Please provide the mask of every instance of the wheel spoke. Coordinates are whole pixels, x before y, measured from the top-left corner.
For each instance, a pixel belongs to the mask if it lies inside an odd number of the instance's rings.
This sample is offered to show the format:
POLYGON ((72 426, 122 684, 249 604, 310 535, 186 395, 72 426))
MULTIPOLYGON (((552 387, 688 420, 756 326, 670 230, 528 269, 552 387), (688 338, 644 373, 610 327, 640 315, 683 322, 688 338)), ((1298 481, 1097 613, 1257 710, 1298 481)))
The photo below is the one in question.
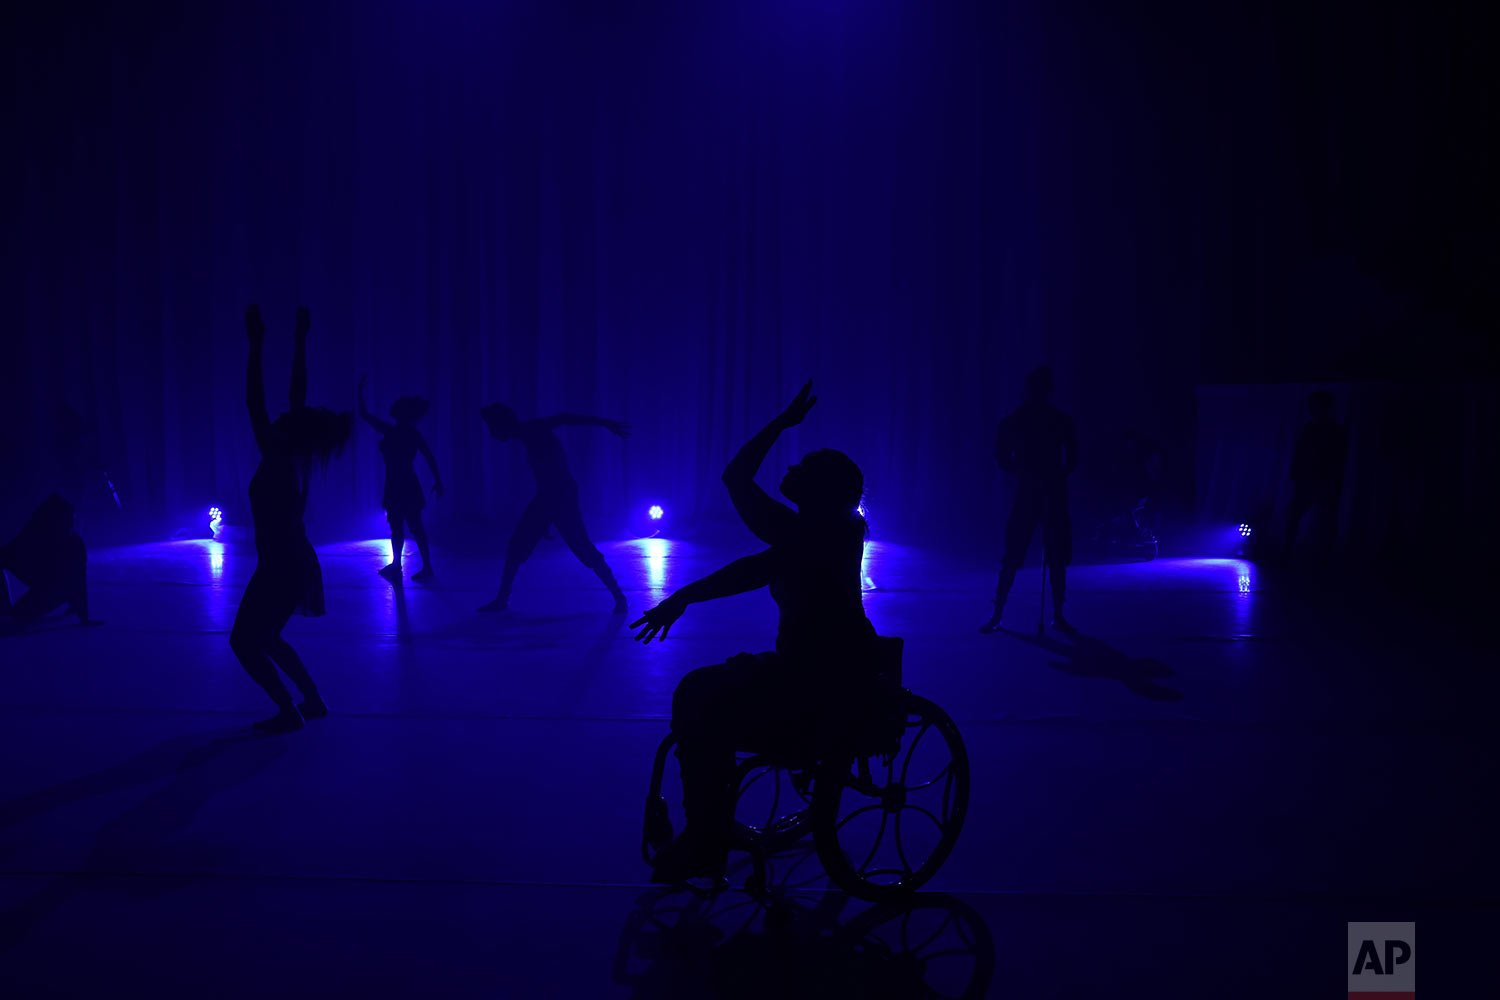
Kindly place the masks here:
POLYGON ((953 763, 950 758, 949 763, 945 765, 939 772, 929 779, 914 785, 908 784, 904 784, 904 788, 909 792, 914 791, 919 791, 930 787, 935 784, 940 780, 947 778, 953 768, 953 763))
POLYGON ((888 820, 888 814, 882 808, 880 827, 876 835, 874 843, 864 861, 856 870, 863 871, 874 858, 883 840, 888 820))
POLYGON ((901 810, 903 813, 908 811, 917 813, 927 817, 932 822, 939 832, 940 837, 946 836, 947 829, 947 825, 929 810, 923 807, 908 805, 901 810))
POLYGON ((914 870, 909 860, 906 855, 901 835, 901 814, 904 810, 896 812, 894 823, 895 829, 895 838, 897 853, 903 866, 909 871, 914 870))
POLYGON ((938 926, 919 943, 911 944, 909 933, 912 913, 909 912, 902 926, 902 935, 903 951, 908 954, 914 954, 940 938, 947 930, 953 919, 951 915, 946 916, 938 926))
POLYGON ((877 803, 858 808, 845 817, 836 824, 835 831, 841 830, 848 823, 858 816, 872 810, 877 810, 883 807, 877 803))
POLYGON ((931 729, 933 724, 929 721, 923 720, 921 727, 904 753, 901 771, 901 782, 905 783, 907 774, 916 751, 926 733, 931 729))

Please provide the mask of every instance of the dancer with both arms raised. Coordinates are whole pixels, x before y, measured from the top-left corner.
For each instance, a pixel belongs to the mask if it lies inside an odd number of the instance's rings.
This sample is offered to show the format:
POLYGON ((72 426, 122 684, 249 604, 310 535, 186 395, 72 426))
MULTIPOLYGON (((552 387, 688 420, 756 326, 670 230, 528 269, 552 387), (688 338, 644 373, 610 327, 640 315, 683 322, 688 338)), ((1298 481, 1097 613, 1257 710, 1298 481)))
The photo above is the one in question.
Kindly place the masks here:
POLYGON ((306 405, 307 379, 306 344, 311 322, 306 308, 298 309, 289 411, 271 422, 266 408, 262 362, 265 327, 258 307, 252 304, 245 315, 250 354, 247 369, 247 406, 261 459, 248 489, 258 560, 239 607, 230 636, 230 646, 248 674, 276 704, 278 714, 255 725, 265 732, 287 732, 303 728, 303 719, 325 717, 329 712, 305 664, 281 633, 294 612, 316 617, 325 613, 322 573, 317 556, 307 537, 304 522, 312 462, 325 462, 345 445, 352 431, 352 415, 306 405), (278 674, 278 669, 292 679, 304 698, 299 710, 278 674))

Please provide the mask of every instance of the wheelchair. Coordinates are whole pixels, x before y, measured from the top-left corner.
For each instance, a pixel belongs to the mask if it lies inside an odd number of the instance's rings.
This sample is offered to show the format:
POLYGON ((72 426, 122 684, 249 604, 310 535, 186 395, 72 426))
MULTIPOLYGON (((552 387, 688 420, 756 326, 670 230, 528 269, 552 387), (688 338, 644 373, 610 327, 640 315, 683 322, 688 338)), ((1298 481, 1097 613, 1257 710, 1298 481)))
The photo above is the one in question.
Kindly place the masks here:
MULTIPOLYGON (((882 902, 903 898, 929 881, 952 852, 965 818, 971 789, 968 754, 956 724, 942 708, 901 686, 902 639, 882 636, 873 642, 868 673, 840 709, 843 719, 831 719, 796 745, 743 748, 737 755, 737 795, 730 849, 747 852, 754 868, 744 887, 754 896, 767 891, 767 859, 810 837, 826 874, 840 890, 863 900, 882 902)), ((657 749, 645 805, 641 855, 649 866, 673 839, 674 833, 662 781, 676 737, 668 733, 657 749)))

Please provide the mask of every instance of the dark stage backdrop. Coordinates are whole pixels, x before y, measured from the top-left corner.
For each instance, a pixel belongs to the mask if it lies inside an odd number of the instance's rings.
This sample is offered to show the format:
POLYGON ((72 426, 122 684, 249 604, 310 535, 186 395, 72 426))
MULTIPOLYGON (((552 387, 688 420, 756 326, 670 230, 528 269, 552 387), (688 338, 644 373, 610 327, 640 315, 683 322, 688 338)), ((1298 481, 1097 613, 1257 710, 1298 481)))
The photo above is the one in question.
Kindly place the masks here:
MULTIPOLYGON (((565 432, 600 535, 650 501, 699 526, 729 517, 716 477, 736 446, 811 376, 823 402, 774 462, 813 446, 841 446, 865 467, 876 532, 995 544, 1000 493, 989 457, 992 430, 1032 365, 1050 361, 1082 426, 1086 464, 1131 428, 1162 441, 1182 505, 1191 498, 1192 386, 1202 381, 1330 379, 1482 368, 1494 307, 1496 126, 1478 5, 1381 12, 1363 3, 1114 5, 1019 2, 487 3, 484 2, 13 4, 7 18, 5 439, 6 501, 18 506, 81 463, 109 469, 129 510, 167 524, 216 502, 239 514, 255 458, 242 402, 243 304, 256 300, 267 312, 273 406, 284 386, 294 305, 313 308, 312 401, 349 409, 364 371, 381 406, 403 392, 434 400, 425 428, 449 479, 450 498, 433 509, 453 530, 509 517, 530 487, 518 455, 486 440, 476 409, 498 399, 527 415, 567 409, 623 417, 636 427, 628 444, 592 430, 565 432), (59 445, 59 403, 79 417, 59 445)), ((372 436, 363 431, 316 491, 313 515, 325 532, 365 533, 378 505, 380 470, 372 436)))

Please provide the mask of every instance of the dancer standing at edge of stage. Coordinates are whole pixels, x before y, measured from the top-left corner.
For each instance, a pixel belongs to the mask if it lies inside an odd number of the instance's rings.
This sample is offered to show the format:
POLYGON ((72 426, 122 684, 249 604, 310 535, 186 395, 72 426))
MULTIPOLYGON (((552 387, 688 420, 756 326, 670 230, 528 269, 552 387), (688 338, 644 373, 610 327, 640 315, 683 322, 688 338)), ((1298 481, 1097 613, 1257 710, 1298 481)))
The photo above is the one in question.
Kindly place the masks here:
POLYGON ((1077 632, 1065 617, 1066 569, 1072 559, 1072 537, 1067 498, 1067 483, 1079 460, 1074 420, 1050 403, 1054 385, 1051 368, 1041 366, 1026 377, 1026 400, 999 424, 994 455, 1000 468, 1015 479, 1015 493, 1005 531, 1005 548, 996 588, 993 615, 981 628, 982 633, 1000 630, 1006 600, 1038 523, 1042 524, 1046 571, 1050 573, 1054 613, 1053 626, 1068 635, 1077 632))
POLYGON ((254 725, 266 732, 287 732, 303 728, 304 719, 325 717, 329 711, 302 660, 280 633, 294 612, 317 617, 325 612, 322 575, 317 556, 305 533, 304 516, 313 461, 325 462, 347 442, 352 429, 352 415, 306 405, 307 378, 306 345, 311 320, 305 307, 298 309, 289 411, 271 422, 265 403, 262 357, 265 328, 258 306, 250 305, 245 316, 249 348, 247 371, 247 405, 261 459, 248 488, 258 561, 242 599, 230 637, 230 646, 246 671, 276 704, 278 714, 254 725), (292 679, 304 698, 299 710, 278 674, 277 667, 292 679))
POLYGON ((381 436, 379 447, 384 461, 385 473, 382 501, 391 531, 392 562, 378 572, 390 582, 399 585, 402 581, 403 550, 408 526, 422 558, 422 569, 412 575, 412 581, 420 583, 430 581, 434 577, 428 537, 421 518, 425 497, 414 468, 415 457, 420 453, 426 461, 434 479, 433 493, 440 498, 443 494, 442 478, 435 457, 416 424, 429 408, 428 400, 415 396, 402 396, 392 403, 388 412, 394 423, 375 417, 366 406, 367 377, 360 380, 358 394, 358 415, 381 436))
POLYGON ((725 869, 734 808, 735 752, 751 745, 781 745, 849 714, 848 697, 861 686, 856 673, 866 665, 875 630, 864 613, 860 572, 867 526, 859 511, 864 485, 862 470, 846 454, 829 448, 811 452, 787 470, 779 490, 797 509, 772 499, 755 481, 756 474, 780 434, 801 422, 817 401, 808 382, 786 408, 739 450, 722 475, 733 505, 748 528, 770 547, 679 589, 632 624, 640 641, 664 640, 689 605, 767 587, 780 612, 775 652, 737 655, 725 663, 695 669, 680 681, 673 698, 672 728, 678 739, 686 825, 681 835, 656 859, 652 879, 669 885, 697 878, 721 878, 725 869))
POLYGON ((555 432, 558 427, 571 425, 604 427, 623 439, 629 436, 629 426, 621 421, 566 413, 522 422, 510 407, 497 403, 484 407, 480 412, 493 437, 501 441, 519 441, 523 446, 538 490, 523 512, 509 542, 502 579, 496 598, 478 609, 482 612, 506 611, 518 569, 528 559, 550 526, 555 525, 574 555, 604 583, 615 600, 614 613, 626 612, 626 598, 603 556, 592 543, 582 517, 576 481, 569 470, 564 449, 555 432))

